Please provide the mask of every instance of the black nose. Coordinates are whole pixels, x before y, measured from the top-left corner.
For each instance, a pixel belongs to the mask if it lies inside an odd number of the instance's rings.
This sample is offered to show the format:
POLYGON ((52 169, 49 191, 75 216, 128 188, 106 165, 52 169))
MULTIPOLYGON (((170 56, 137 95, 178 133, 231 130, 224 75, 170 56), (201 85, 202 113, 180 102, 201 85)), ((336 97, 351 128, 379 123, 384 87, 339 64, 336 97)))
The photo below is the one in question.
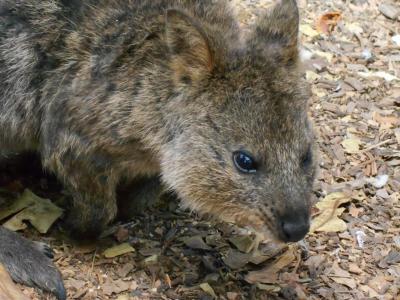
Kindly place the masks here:
POLYGON ((281 217, 281 232, 282 230, 281 236, 282 240, 286 242, 295 242, 303 239, 308 232, 310 227, 309 218, 307 217, 303 217, 291 215, 281 217))

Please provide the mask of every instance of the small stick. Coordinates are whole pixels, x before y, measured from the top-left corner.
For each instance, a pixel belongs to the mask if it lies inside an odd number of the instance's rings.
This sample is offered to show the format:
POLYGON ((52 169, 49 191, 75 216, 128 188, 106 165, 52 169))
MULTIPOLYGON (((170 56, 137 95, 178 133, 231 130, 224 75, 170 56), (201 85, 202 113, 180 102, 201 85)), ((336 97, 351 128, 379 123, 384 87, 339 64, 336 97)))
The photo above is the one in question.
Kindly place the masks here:
POLYGON ((392 139, 388 139, 388 140, 383 141, 379 143, 366 148, 367 149, 364 149, 356 153, 361 154, 367 152, 375 148, 379 147, 392 141, 392 139))

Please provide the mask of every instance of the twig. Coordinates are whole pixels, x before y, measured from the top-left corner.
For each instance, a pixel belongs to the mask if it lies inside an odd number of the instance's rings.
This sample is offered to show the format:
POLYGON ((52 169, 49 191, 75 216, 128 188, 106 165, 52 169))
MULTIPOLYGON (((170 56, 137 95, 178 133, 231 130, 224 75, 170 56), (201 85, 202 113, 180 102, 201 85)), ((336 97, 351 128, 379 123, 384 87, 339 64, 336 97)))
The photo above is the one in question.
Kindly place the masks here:
POLYGON ((92 273, 94 269, 95 258, 97 253, 97 247, 94 252, 92 261, 91 266, 91 268, 89 270, 87 274, 87 279, 89 280, 92 273))
POLYGON ((356 153, 361 154, 367 152, 375 148, 379 147, 392 141, 392 139, 388 139, 388 140, 383 141, 379 143, 366 148, 367 149, 364 149, 356 153))

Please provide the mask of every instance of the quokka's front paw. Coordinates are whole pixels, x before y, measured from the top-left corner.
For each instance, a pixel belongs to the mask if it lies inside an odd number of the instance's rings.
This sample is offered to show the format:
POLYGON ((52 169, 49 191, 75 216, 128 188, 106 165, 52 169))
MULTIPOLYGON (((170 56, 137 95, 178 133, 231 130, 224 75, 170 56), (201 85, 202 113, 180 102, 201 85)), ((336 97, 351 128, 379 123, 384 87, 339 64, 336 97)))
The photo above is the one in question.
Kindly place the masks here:
POLYGON ((60 272, 56 268, 51 259, 54 253, 46 244, 29 241, 18 234, 0 226, 0 262, 7 270, 14 281, 26 285, 39 288, 52 293, 60 300, 66 300, 66 293, 60 272))

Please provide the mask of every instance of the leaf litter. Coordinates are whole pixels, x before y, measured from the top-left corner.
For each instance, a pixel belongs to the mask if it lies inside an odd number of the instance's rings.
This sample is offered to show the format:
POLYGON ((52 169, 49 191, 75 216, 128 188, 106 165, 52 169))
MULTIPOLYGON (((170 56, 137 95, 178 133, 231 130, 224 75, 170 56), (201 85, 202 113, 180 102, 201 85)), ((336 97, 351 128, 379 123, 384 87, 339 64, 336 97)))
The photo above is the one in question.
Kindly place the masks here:
POLYGON ((41 233, 46 233, 54 222, 63 214, 63 209, 62 209, 55 205, 48 199, 44 199, 39 197, 27 189, 26 189, 20 197, 13 202, 13 204, 7 208, 3 209, 0 213, 0 221, 8 217, 13 216, 3 224, 3 226, 13 231, 23 230, 27 227, 24 221, 28 221, 41 233))
MULTIPOLYGON (((135 218, 135 222, 123 224, 95 244, 84 248, 64 239, 52 237, 58 235, 58 228, 49 228, 50 235, 40 236, 28 226, 24 233, 30 238, 50 243, 55 250, 55 262, 62 272, 70 299, 230 299, 398 299, 400 286, 400 92, 399 5, 397 1, 385 0, 318 1, 314 0, 298 0, 301 13, 301 51, 304 62, 306 78, 310 83, 313 96, 310 102, 310 112, 318 139, 319 155, 319 170, 315 184, 312 230, 305 240, 287 247, 258 241, 253 237, 242 233, 230 224, 214 223, 180 210, 176 204, 162 205, 135 218), (106 258, 103 252, 122 244, 136 250, 106 258)), ((62 188, 53 178, 30 169, 17 172, 17 168, 8 168, 0 171, 0 201, 4 191, 22 194, 27 187, 41 198, 60 203, 63 196, 62 188)), ((273 4, 273 0, 232 0, 244 28, 253 23, 257 16, 273 4)), ((30 299, 53 299, 35 290, 18 286, 30 299)), ((29 206, 17 207, 7 219, 26 210, 29 206)))

